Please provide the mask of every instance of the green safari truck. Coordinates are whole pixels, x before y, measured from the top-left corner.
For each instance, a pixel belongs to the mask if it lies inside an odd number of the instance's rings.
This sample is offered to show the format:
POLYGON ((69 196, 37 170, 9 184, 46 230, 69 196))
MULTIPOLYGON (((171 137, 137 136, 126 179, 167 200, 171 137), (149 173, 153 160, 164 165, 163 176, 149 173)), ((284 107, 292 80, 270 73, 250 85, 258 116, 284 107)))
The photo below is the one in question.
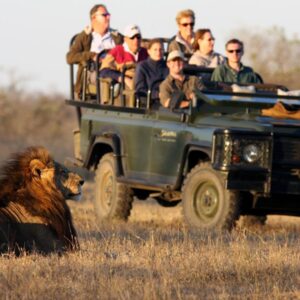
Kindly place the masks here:
POLYGON ((74 106, 78 114, 79 128, 74 134, 75 150, 74 164, 95 171, 96 190, 94 199, 95 211, 100 221, 119 219, 126 220, 130 214, 133 199, 147 200, 150 196, 163 206, 174 206, 181 202, 185 219, 191 226, 206 230, 219 229, 231 229, 241 215, 255 217, 259 220, 264 220, 268 214, 300 215, 300 121, 291 119, 281 119, 263 116, 260 111, 265 108, 271 108, 278 101, 292 106, 296 109, 300 108, 300 98, 289 96, 278 96, 274 93, 266 91, 255 93, 236 93, 218 90, 208 90, 197 94, 197 98, 188 109, 176 109, 172 110, 161 107, 156 109, 149 107, 102 105, 100 99, 84 100, 66 99, 67 104, 74 106))

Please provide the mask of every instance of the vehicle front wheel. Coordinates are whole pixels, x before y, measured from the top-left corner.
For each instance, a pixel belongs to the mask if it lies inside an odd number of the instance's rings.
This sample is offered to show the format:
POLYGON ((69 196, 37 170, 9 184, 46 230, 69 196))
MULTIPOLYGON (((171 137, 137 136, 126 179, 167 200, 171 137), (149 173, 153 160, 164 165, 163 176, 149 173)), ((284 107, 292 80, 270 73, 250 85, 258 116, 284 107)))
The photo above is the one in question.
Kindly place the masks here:
POLYGON ((131 208, 132 208, 133 196, 132 190, 125 184, 117 182, 116 178, 115 169, 115 161, 112 153, 108 153, 103 156, 98 165, 95 176, 96 190, 94 204, 96 214, 100 221, 127 220, 130 214, 131 208))
POLYGON ((239 217, 240 209, 239 193, 225 189, 223 176, 213 169, 209 163, 201 163, 192 169, 185 180, 182 192, 183 209, 184 217, 189 224, 204 230, 222 229, 229 230, 235 225, 236 221, 239 217))

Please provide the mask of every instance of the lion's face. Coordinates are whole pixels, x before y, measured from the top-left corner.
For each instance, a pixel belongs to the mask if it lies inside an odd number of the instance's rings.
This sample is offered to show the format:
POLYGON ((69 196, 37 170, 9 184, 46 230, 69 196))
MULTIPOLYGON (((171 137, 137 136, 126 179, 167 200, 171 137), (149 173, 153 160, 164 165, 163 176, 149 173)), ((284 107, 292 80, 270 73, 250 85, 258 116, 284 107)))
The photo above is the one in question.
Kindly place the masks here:
POLYGON ((47 165, 43 164, 40 160, 35 159, 30 162, 30 167, 33 178, 32 182, 37 188, 42 186, 44 190, 48 191, 49 195, 53 190, 61 192, 61 193, 65 199, 79 200, 81 196, 81 186, 83 185, 84 181, 79 175, 69 170, 64 166, 57 162, 53 161, 47 165))
POLYGON ((80 200, 82 191, 81 186, 83 185, 84 181, 81 176, 80 176, 76 173, 72 172, 62 165, 56 162, 55 161, 55 166, 54 179, 56 186, 62 193, 65 199, 80 200))

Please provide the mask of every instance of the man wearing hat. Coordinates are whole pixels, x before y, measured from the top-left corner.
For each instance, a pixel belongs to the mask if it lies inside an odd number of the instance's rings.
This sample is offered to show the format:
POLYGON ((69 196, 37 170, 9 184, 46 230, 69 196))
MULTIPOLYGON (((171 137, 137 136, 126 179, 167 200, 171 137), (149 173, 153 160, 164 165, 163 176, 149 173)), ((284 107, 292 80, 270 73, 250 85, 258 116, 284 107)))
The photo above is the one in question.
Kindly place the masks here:
POLYGON ((145 60, 148 56, 147 50, 141 46, 141 38, 142 38, 140 29, 136 24, 132 24, 127 26, 124 30, 124 42, 122 45, 118 45, 114 48, 110 50, 108 54, 102 62, 100 74, 101 77, 110 78, 114 79, 117 82, 121 82, 122 67, 127 64, 133 65, 133 68, 126 71, 125 76, 125 83, 128 88, 132 89, 133 85, 134 67, 136 63, 140 61, 145 60))
POLYGON ((188 76, 183 74, 183 68, 185 59, 183 53, 178 50, 174 50, 169 53, 167 60, 167 65, 169 69, 169 74, 166 78, 161 84, 159 89, 160 101, 162 106, 172 108, 185 108, 189 106, 189 102, 193 99, 195 90, 203 90, 204 86, 201 79, 195 76, 188 76))

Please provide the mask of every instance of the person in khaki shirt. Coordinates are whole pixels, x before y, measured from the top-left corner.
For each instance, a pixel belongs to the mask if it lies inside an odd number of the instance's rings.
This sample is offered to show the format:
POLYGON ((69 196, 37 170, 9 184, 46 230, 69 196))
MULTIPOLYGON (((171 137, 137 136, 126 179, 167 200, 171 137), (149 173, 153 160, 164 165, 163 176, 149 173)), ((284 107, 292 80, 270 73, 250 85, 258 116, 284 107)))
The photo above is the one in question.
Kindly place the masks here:
POLYGON ((178 50, 174 50, 169 53, 167 60, 167 65, 169 69, 169 74, 164 81, 160 84, 159 91, 160 102, 162 106, 173 109, 174 108, 186 108, 189 106, 189 102, 195 97, 195 90, 203 90, 204 86, 202 81, 199 77, 193 76, 188 76, 183 74, 184 60, 185 60, 184 56, 182 52, 178 50), (179 97, 173 97, 176 93, 179 97))

